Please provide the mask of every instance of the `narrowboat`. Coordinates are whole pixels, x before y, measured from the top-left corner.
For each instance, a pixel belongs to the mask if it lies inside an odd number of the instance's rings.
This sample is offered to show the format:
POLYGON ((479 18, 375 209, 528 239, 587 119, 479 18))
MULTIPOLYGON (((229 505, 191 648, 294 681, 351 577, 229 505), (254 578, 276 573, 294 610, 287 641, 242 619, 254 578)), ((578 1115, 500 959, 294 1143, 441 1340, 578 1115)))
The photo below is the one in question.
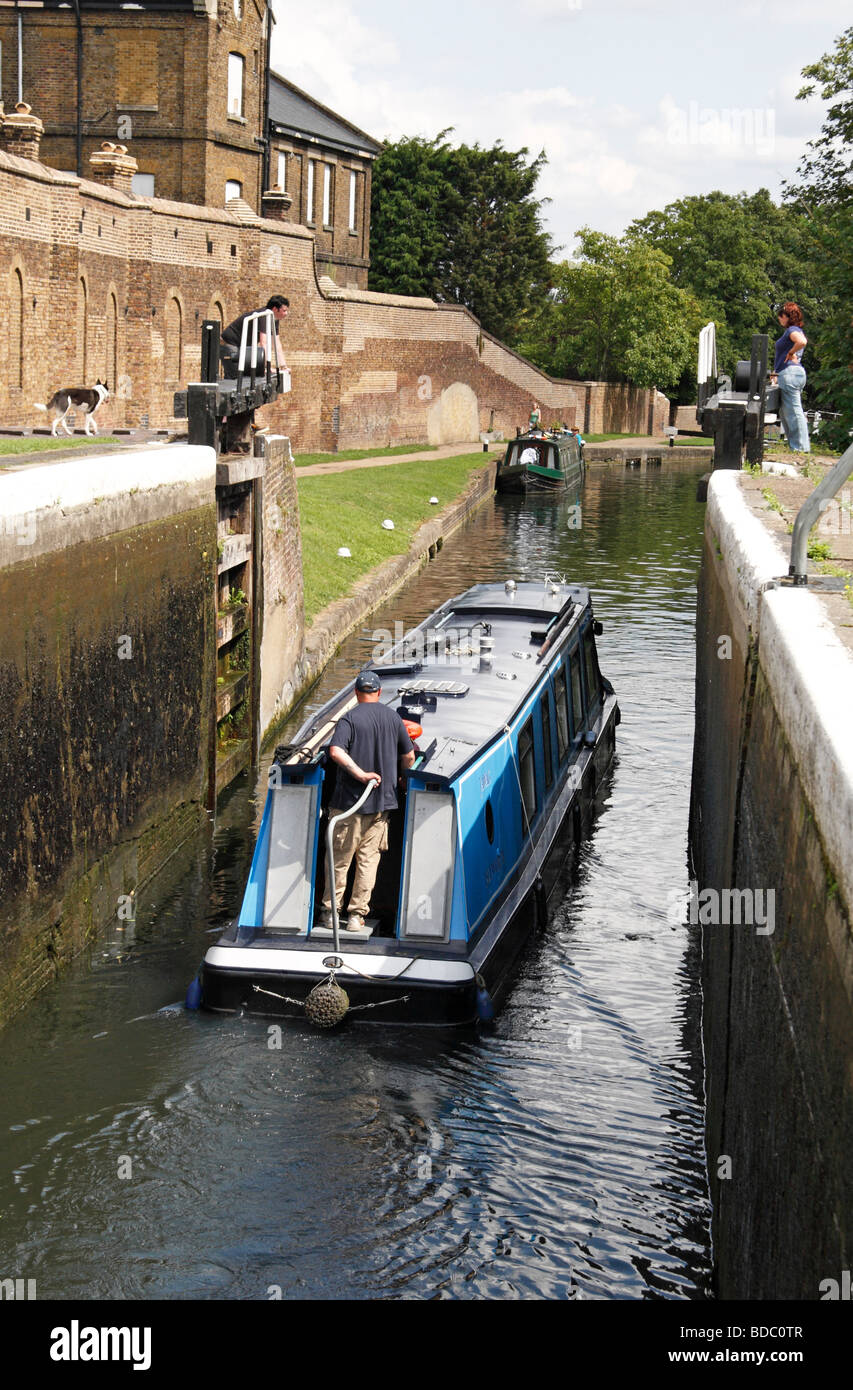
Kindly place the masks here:
POLYGON ((495 486, 498 492, 561 491, 568 489, 579 491, 584 479, 584 464, 582 451, 574 433, 568 430, 555 433, 530 432, 510 442, 503 458, 498 464, 495 486))
POLYGON ((613 688, 600 672, 595 637, 601 633, 587 588, 549 576, 542 582, 485 583, 454 597, 368 666, 381 678, 380 698, 416 727, 415 762, 404 772, 363 935, 319 923, 320 902, 333 851, 329 817, 335 770, 326 752, 338 719, 356 703, 353 681, 306 722, 292 743, 276 750, 259 834, 240 914, 207 953, 196 981, 194 1007, 288 1017, 307 1011, 308 996, 327 983, 344 992, 345 1008, 357 1020, 461 1026, 491 1016, 506 991, 517 956, 545 917, 559 873, 589 823, 595 792, 613 757, 619 710, 613 688))

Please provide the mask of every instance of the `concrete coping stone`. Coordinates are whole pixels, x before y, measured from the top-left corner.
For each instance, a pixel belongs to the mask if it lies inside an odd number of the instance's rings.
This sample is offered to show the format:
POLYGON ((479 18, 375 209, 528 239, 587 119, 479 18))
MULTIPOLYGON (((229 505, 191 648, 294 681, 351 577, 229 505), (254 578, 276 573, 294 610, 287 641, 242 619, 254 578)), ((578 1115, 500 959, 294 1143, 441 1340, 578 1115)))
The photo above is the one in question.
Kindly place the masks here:
POLYGON ((853 677, 853 658, 838 636, 831 618, 818 597, 803 589, 783 588, 768 590, 761 598, 761 635, 759 657, 777 712, 795 757, 801 782, 810 802, 845 903, 853 906, 853 677))
POLYGON ((853 660, 819 597, 801 588, 768 586, 769 582, 787 574, 788 557, 749 506, 741 486, 743 474, 734 470, 717 470, 709 481, 707 523, 717 536, 731 594, 735 595, 758 647, 758 659, 830 859, 846 905, 853 904, 853 660))
POLYGON ((760 622, 759 595, 770 581, 787 574, 788 559, 774 538, 750 510, 741 491, 741 473, 736 470, 714 470, 709 481, 706 520, 718 538, 723 564, 727 572, 732 593, 737 597, 745 624, 757 637, 760 622))
POLYGON ((156 444, 146 448, 77 458, 0 475, 0 566, 8 566, 83 541, 87 541, 211 503, 215 498, 216 455, 212 447, 156 444))

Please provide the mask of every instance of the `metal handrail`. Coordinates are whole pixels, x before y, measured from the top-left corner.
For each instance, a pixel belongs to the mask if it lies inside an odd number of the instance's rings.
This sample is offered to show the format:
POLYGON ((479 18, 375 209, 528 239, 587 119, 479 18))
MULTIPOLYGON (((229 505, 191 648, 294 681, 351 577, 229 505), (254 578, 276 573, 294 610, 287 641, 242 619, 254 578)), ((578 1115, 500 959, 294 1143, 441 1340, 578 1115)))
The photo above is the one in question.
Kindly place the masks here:
MULTIPOLYGON (((251 348, 251 374, 253 381, 257 370, 258 338, 258 322, 262 317, 265 322, 264 331, 271 341, 275 362, 276 374, 281 376, 281 364, 279 356, 279 341, 272 309, 264 309, 245 314, 241 327, 241 338, 238 363, 238 374, 243 375, 245 371, 246 353, 249 342, 249 332, 250 326, 252 331, 251 348)), ((265 368, 268 378, 270 373, 270 352, 266 354, 265 368)))
POLYGON ((788 573, 796 587, 807 586, 808 578, 806 569, 808 538, 811 529, 824 509, 824 504, 833 498, 853 471, 853 444, 851 444, 828 474, 817 486, 800 508, 793 526, 790 561, 788 573))
POLYGON ((330 819, 327 829, 327 872, 329 879, 329 888, 332 914, 333 934, 333 944, 335 953, 339 954, 339 919, 337 906, 335 882, 335 870, 333 846, 333 832, 338 823, 356 813, 380 783, 378 779, 372 777, 361 796, 352 807, 330 819))

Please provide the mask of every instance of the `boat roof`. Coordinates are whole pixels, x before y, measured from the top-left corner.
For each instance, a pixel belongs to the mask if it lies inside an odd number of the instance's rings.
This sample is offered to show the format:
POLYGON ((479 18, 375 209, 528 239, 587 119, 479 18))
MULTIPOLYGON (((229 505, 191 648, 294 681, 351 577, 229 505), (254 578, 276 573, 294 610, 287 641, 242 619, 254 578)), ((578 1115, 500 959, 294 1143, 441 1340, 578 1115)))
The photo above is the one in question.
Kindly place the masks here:
MULTIPOLYGON (((506 727, 538 681, 556 650, 590 607, 589 589, 548 577, 545 582, 522 582, 512 587, 499 583, 477 585, 443 605, 385 655, 367 664, 381 676, 380 701, 395 709, 406 706, 424 730, 418 744, 424 750, 436 739, 436 749, 417 775, 451 779, 506 727), (493 648, 490 665, 481 669, 483 624, 489 624, 493 648), (554 646, 544 647, 550 628, 554 633, 554 646)), ((354 699, 354 681, 302 727, 291 748, 300 747, 354 699)))

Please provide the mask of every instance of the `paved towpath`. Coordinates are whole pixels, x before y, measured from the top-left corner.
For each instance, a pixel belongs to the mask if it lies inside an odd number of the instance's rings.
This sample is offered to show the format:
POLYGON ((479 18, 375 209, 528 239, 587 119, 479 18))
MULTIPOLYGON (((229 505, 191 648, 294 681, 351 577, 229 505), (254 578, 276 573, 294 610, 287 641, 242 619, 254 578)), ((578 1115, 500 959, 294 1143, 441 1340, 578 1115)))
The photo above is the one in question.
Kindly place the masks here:
MULTIPOLYGON (((434 460, 475 453, 483 449, 479 441, 442 446, 436 449, 389 456, 376 456, 354 460, 333 461, 296 468, 297 479, 302 477, 345 472, 354 470, 414 462, 434 460)), ((484 452, 484 463, 488 454, 502 452, 506 445, 498 442, 484 452)))

